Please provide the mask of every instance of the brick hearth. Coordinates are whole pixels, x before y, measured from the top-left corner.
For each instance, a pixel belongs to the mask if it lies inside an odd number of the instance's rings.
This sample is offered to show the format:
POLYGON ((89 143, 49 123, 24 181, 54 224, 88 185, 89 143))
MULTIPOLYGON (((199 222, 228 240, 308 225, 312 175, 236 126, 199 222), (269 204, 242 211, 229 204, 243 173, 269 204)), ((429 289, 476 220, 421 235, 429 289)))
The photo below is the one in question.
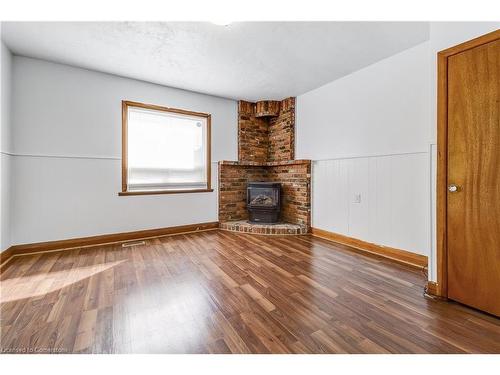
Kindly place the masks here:
POLYGON ((282 182, 282 198, 281 217, 285 222, 310 226, 310 192, 311 162, 307 160, 294 160, 290 161, 260 163, 250 162, 233 162, 223 161, 219 163, 219 222, 249 219, 246 207, 246 190, 248 182, 257 181, 265 181, 282 182))
POLYGON ((226 230, 247 233, 266 235, 294 235, 305 234, 309 231, 305 225, 287 223, 269 224, 264 224, 250 223, 244 219, 239 221, 233 221, 223 222, 220 224, 220 228, 226 230))
POLYGON ((219 220, 223 229, 249 233, 270 234, 304 234, 310 229, 310 215, 311 197, 310 192, 311 170, 311 160, 293 160, 295 152, 294 148, 295 118, 295 98, 288 98, 280 102, 272 101, 253 103, 240 100, 238 107, 238 153, 239 161, 219 161, 219 220), (281 225, 267 225, 247 223, 248 217, 246 206, 246 194, 247 182, 264 181, 281 182, 282 188, 281 225))

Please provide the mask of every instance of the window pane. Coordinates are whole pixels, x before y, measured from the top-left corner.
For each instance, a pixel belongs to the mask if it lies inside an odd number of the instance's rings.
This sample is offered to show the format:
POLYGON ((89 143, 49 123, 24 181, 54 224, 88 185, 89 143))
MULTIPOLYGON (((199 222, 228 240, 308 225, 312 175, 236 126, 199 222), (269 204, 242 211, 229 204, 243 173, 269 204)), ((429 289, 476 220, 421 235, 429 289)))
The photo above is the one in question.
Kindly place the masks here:
POLYGON ((129 107, 128 112, 128 190, 198 189, 207 187, 206 174, 206 147, 207 127, 206 118, 183 115, 159 111, 129 107))

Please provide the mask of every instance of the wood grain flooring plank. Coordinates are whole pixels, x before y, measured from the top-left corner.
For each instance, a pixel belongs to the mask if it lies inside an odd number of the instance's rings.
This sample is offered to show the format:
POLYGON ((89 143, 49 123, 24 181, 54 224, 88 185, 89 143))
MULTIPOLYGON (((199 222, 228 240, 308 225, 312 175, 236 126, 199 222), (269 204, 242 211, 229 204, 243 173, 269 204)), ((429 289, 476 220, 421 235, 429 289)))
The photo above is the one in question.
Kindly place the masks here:
POLYGON ((428 300, 422 296, 426 278, 422 271, 354 251, 345 246, 307 235, 299 236, 261 236, 218 231, 211 231, 148 239, 144 244, 124 248, 119 244, 100 246, 16 257, 1 271, 0 346, 3 353, 32 353, 37 352, 66 353, 500 353, 500 319, 452 302, 428 300))

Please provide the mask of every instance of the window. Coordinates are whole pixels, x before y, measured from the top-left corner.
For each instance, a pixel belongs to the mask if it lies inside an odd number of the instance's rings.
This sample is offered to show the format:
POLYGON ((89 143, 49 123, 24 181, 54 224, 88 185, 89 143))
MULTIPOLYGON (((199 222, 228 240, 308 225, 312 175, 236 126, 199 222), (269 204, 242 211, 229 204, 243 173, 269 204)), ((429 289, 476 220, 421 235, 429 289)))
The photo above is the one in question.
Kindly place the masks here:
POLYGON ((122 106, 123 127, 122 152, 122 195, 199 192, 212 191, 210 187, 210 115, 206 114, 139 103, 123 101, 122 106))

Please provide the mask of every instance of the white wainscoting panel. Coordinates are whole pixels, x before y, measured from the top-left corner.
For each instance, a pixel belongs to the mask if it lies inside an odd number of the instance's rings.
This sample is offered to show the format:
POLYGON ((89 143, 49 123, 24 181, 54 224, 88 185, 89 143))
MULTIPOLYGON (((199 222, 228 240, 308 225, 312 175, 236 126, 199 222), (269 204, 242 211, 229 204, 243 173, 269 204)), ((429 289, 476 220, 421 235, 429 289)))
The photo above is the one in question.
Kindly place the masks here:
POLYGON ((415 153, 380 156, 337 159, 314 161, 313 168, 312 219, 314 227, 374 243, 397 248, 429 256, 430 239, 429 186, 429 154, 424 152, 415 153))

